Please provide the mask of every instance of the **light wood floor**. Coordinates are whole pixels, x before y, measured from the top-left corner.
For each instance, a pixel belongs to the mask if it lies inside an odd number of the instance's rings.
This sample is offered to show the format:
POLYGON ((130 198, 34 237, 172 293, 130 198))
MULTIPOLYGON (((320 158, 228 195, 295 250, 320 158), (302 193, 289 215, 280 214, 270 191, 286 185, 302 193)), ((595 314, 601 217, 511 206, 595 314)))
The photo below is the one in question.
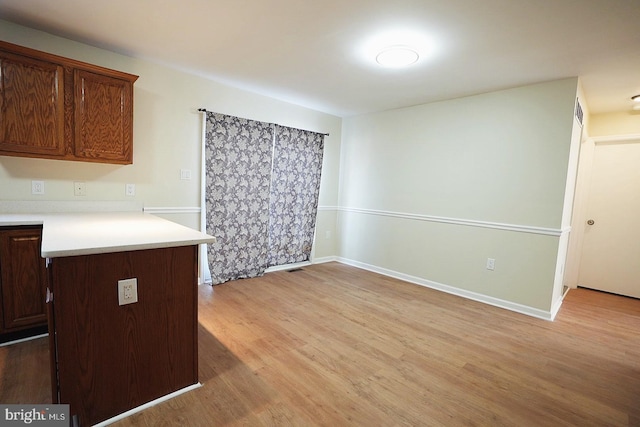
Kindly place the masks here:
MULTIPOLYGON (((555 322, 543 321, 335 263, 305 267, 303 271, 270 273, 261 278, 231 282, 216 287, 200 286, 200 311, 199 358, 202 387, 118 422, 116 426, 218 426, 252 425, 401 426, 503 425, 514 426, 615 426, 640 425, 640 301, 582 289, 570 290, 555 322)), ((46 339, 0 348, 0 403, 47 403, 49 388, 46 339)))

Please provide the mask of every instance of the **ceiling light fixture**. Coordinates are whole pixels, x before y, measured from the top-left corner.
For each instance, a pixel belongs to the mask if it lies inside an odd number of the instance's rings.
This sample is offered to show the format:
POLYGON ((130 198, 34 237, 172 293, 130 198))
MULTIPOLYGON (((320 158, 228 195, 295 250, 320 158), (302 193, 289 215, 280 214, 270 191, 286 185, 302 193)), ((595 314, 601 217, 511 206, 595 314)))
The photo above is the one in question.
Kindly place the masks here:
POLYGON ((636 102, 640 102, 640 94, 633 96, 631 98, 632 101, 636 102))
POLYGON ((391 46, 384 49, 377 54, 376 59, 377 63, 384 67, 393 68, 399 68, 411 65, 417 62, 419 58, 417 51, 408 46, 400 45, 391 46))

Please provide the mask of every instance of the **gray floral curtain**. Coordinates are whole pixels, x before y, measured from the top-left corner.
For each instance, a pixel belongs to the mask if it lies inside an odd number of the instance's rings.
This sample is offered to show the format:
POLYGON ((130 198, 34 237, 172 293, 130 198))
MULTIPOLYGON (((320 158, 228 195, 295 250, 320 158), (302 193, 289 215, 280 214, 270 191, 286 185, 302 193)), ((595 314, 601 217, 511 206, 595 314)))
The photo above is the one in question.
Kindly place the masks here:
POLYGON ((262 275, 267 267, 309 260, 314 237, 324 142, 325 135, 216 113, 206 112, 205 133, 205 207, 206 231, 217 238, 216 244, 208 245, 207 252, 212 284, 262 275))
POLYGON ((274 145, 269 214, 268 266, 276 266, 309 260, 314 236, 323 155, 324 135, 317 133, 277 125, 274 145))
POLYGON ((269 195, 273 145, 273 125, 220 114, 207 112, 205 130, 206 194, 206 213, 207 233, 216 237, 217 243, 208 246, 207 254, 213 284, 223 283, 225 281, 262 275, 267 267, 268 257, 269 195))

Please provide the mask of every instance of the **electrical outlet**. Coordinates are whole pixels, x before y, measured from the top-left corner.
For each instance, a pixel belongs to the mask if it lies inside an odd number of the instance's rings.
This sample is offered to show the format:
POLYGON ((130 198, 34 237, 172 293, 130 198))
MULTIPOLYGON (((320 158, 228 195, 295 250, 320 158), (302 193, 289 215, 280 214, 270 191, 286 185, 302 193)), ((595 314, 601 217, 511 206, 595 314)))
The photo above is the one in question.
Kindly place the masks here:
POLYGON ((491 271, 495 270, 495 259, 491 258, 487 258, 486 269, 491 271))
POLYGON ((45 194, 44 181, 32 181, 32 194, 37 195, 43 195, 45 194))
POLYGON ((77 196, 86 196, 86 186, 85 182, 74 182, 74 195, 77 196))
POLYGON ((125 195, 128 196, 135 196, 135 184, 126 184, 125 187, 125 195))
POLYGON ((118 295, 119 305, 124 305, 138 302, 137 283, 137 278, 118 280, 118 295))

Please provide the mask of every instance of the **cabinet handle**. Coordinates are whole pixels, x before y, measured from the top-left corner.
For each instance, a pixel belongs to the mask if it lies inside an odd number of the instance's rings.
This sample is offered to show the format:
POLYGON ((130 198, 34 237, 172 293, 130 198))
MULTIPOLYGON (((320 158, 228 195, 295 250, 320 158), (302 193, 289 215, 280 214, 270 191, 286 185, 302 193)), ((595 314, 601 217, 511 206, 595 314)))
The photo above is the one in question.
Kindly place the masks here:
POLYGON ((31 237, 13 237, 12 240, 17 242, 30 241, 38 240, 41 238, 38 236, 35 236, 31 237))

